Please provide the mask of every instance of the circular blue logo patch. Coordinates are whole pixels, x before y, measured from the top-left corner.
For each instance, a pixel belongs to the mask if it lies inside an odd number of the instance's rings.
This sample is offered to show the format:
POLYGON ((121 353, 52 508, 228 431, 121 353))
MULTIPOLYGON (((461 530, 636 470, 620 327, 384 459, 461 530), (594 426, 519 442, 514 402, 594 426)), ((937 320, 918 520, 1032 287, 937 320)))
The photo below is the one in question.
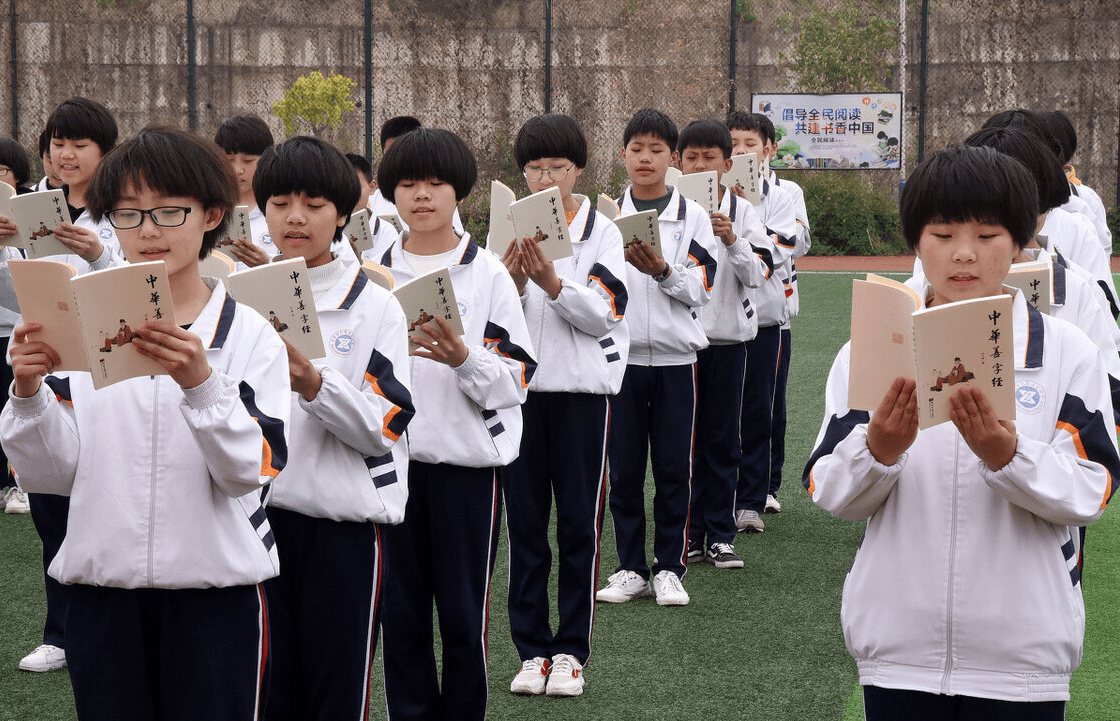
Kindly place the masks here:
POLYGON ((1015 396, 1016 407, 1022 412, 1028 414, 1035 414, 1042 410, 1045 404, 1044 388, 1039 384, 1029 380, 1023 380, 1016 383, 1015 396))
POLYGON ((457 305, 461 319, 466 320, 470 315, 470 305, 464 300, 458 300, 457 305))
POLYGON ((353 352, 353 336, 352 331, 347 330, 343 330, 334 334, 330 340, 330 345, 332 352, 341 357, 347 357, 353 352))
POLYGON ((270 246, 274 244, 270 234, 266 233, 261 236, 261 243, 265 245, 270 245, 270 246))
POLYGON ((98 234, 101 240, 107 240, 111 239, 114 235, 112 229, 108 228, 101 228, 98 234))

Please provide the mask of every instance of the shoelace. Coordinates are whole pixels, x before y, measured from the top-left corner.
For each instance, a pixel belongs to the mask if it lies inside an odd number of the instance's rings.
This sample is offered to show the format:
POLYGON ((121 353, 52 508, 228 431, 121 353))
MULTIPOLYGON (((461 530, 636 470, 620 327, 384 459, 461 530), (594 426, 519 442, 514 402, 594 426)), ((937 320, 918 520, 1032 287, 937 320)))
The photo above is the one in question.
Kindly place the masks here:
POLYGON ((535 658, 524 661, 522 667, 522 672, 529 671, 533 673, 538 673, 542 675, 546 675, 548 670, 548 663, 546 660, 543 664, 538 662, 535 658))
POLYGON ((683 592, 683 586, 679 578, 676 574, 670 572, 663 575, 663 585, 668 587, 668 590, 675 592, 683 592))
POLYGON ((733 553, 733 548, 732 544, 727 543, 723 542, 718 542, 711 545, 717 551, 717 555, 720 555, 733 553))
POLYGON ((568 676, 573 675, 575 668, 570 658, 566 655, 561 657, 553 663, 552 669, 552 673, 561 675, 562 676, 568 676))

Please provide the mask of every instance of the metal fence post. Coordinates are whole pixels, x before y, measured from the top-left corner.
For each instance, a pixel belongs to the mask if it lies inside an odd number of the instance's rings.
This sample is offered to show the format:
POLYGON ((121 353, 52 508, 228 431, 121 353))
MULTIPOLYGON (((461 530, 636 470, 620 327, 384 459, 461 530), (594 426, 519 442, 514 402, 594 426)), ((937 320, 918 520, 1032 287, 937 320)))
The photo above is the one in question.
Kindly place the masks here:
POLYGON ((736 74, 737 52, 737 39, 736 6, 737 0, 730 0, 730 40, 728 77, 729 81, 728 106, 728 115, 735 110, 736 96, 736 74))
POLYGON ((551 75, 552 20, 552 4, 551 0, 545 0, 545 37, 544 52, 545 56, 544 61, 544 113, 551 113, 551 96, 552 92, 551 75))
POLYGON ((187 51, 188 73, 188 113, 189 127, 191 131, 197 131, 198 125, 197 91, 196 42, 194 10, 193 0, 187 0, 187 51))
POLYGON ((372 0, 364 0, 364 60, 365 100, 365 155, 367 162, 372 163, 373 155, 372 141, 373 115, 372 92, 372 0))
POLYGON ((16 0, 10 0, 10 53, 11 75, 11 107, 12 139, 19 141, 19 121, 18 72, 19 68, 18 59, 17 18, 16 0))
POLYGON ((923 0, 922 5, 921 39, 920 44, 921 51, 919 89, 919 113, 918 158, 919 163, 924 161, 926 105, 928 51, 928 34, 929 0, 923 0))

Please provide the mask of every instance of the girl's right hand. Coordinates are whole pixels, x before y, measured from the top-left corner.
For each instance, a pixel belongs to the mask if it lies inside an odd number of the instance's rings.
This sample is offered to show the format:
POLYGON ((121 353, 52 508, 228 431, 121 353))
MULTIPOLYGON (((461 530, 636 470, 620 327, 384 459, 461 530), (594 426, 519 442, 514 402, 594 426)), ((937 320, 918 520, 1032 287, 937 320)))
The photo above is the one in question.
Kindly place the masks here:
POLYGON ((61 363, 58 353, 49 345, 41 341, 30 341, 27 336, 31 333, 42 330, 42 325, 38 323, 25 323, 16 327, 13 332, 13 341, 10 352, 12 362, 14 381, 14 392, 17 397, 26 398, 35 395, 38 391, 44 376, 50 373, 61 363))

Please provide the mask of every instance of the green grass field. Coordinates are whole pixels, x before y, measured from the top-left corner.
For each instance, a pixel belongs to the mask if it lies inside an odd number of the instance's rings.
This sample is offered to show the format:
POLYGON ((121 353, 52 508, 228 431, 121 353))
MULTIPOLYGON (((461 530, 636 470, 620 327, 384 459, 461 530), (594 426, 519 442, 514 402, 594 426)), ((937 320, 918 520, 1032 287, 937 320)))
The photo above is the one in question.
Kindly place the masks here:
MULTIPOLYGON (((735 548, 747 563, 744 570, 719 570, 707 565, 691 566, 684 583, 692 599, 688 607, 661 608, 651 600, 598 606, 593 649, 584 696, 572 699, 511 697, 507 685, 520 666, 509 633, 506 611, 506 548, 500 549, 491 598, 490 666, 490 719, 697 719, 716 721, 746 718, 807 721, 862 718, 854 664, 845 651, 839 623, 840 591, 863 526, 838 520, 813 506, 800 484, 800 475, 821 422, 825 379, 835 353, 848 337, 851 274, 800 272, 802 315, 795 320, 789 391, 788 457, 781 494, 782 514, 766 516, 766 533, 739 537, 735 548)), ((51 721, 75 718, 66 672, 39 675, 17 672, 18 660, 39 643, 44 609, 39 546, 29 515, 0 518, 0 721, 51 721)), ((1112 674, 1120 656, 1120 534, 1120 522, 1114 509, 1089 530, 1085 584, 1088 625, 1084 662, 1074 678, 1068 719, 1098 721, 1120 719, 1120 690, 1112 674)), ((602 541, 601 581, 612 573, 617 562, 609 513, 602 541)), ((385 718, 381 695, 372 700, 372 718, 385 718)), ((380 692, 380 667, 373 687, 380 692)), ((647 504, 652 502, 652 485, 648 485, 647 504)))

